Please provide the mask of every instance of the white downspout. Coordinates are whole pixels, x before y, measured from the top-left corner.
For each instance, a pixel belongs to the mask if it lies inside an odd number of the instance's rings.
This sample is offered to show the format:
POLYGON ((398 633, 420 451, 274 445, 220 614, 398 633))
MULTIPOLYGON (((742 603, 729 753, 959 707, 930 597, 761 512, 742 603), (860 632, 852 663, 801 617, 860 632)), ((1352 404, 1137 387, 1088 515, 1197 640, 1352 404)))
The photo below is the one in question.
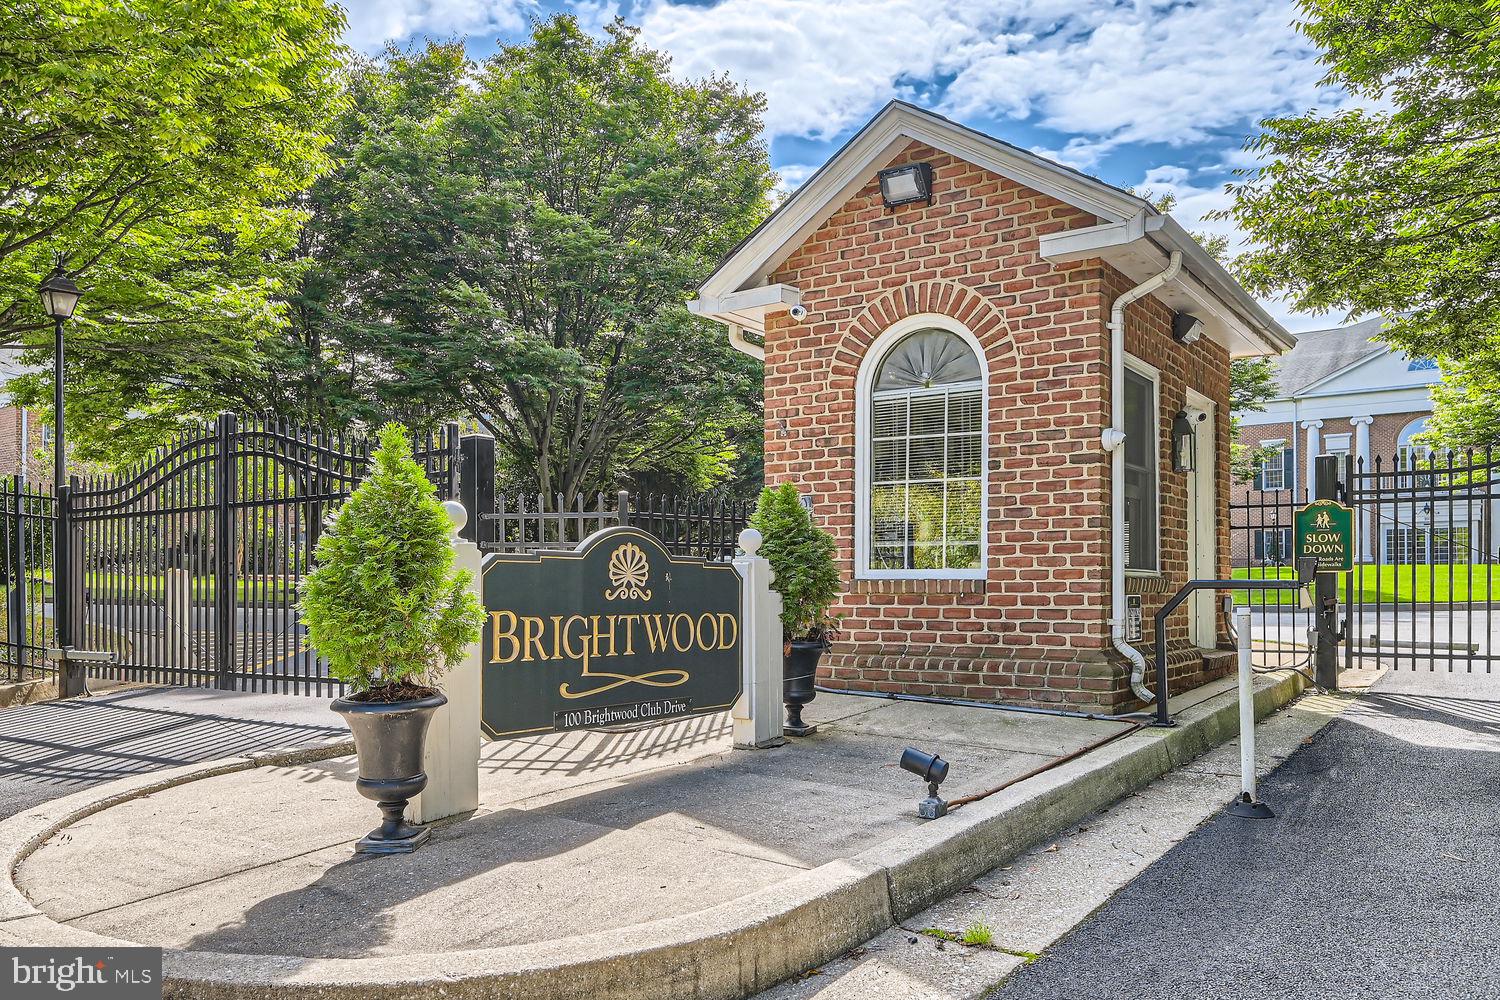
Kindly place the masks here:
POLYGON ((1130 687, 1137 697, 1146 702, 1155 701, 1155 694, 1143 684, 1146 665, 1143 655, 1126 641, 1126 624, 1124 498, 1124 367, 1124 310, 1129 304, 1153 292, 1176 276, 1181 266, 1181 251, 1172 251, 1166 269, 1130 289, 1114 300, 1109 321, 1111 374, 1111 426, 1103 431, 1100 439, 1111 456, 1111 617, 1109 622, 1114 648, 1131 662, 1130 687))
POLYGON ((728 340, 732 347, 739 351, 760 361, 765 361, 765 352, 764 348, 745 339, 742 327, 737 324, 728 324, 728 340))

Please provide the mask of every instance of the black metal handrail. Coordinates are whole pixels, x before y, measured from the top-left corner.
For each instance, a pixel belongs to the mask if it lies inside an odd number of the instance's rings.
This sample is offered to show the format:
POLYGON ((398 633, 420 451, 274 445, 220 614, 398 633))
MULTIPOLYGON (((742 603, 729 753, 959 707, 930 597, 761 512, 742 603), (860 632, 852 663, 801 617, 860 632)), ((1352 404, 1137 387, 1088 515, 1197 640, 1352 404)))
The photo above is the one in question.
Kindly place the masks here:
POLYGON ((1291 590, 1308 586, 1315 580, 1317 560, 1313 558, 1304 558, 1299 562, 1297 579, 1264 579, 1260 580, 1210 579, 1190 580, 1171 598, 1167 601, 1154 617, 1156 688, 1156 716, 1153 726, 1168 727, 1173 725, 1168 709, 1168 697, 1166 623, 1168 616, 1192 594, 1200 590, 1291 590))

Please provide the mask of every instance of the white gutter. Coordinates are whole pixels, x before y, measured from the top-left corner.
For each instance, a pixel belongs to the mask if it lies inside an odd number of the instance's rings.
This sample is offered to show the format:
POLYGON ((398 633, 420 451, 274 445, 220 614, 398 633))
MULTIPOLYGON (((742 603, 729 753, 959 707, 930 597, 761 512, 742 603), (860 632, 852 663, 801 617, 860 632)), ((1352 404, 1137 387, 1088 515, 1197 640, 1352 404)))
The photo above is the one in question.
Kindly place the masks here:
POLYGON ((1111 426, 1102 432, 1101 443, 1111 456, 1111 617, 1109 623, 1114 647, 1131 662, 1130 686, 1137 697, 1146 702, 1155 701, 1155 695, 1143 684, 1146 665, 1143 655, 1126 641, 1126 631, 1124 479, 1125 474, 1124 389, 1124 310, 1129 304, 1153 292, 1176 276, 1181 267, 1182 253, 1173 249, 1166 269, 1125 292, 1114 300, 1109 321, 1111 376, 1111 426))
POLYGON ((765 351, 763 346, 755 344, 745 338, 742 326, 738 324, 728 324, 728 341, 732 347, 745 354, 763 362, 765 358, 765 351))

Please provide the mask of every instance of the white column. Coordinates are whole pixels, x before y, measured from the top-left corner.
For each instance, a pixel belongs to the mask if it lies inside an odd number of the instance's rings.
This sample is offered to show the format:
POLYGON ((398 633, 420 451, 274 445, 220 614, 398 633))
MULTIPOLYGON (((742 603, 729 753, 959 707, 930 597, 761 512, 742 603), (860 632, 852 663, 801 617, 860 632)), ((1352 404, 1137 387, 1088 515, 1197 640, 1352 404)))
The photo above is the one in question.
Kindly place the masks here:
MULTIPOLYGON (((478 768, 480 743, 482 640, 471 644, 462 659, 440 678, 436 686, 447 696, 449 702, 434 713, 427 735, 424 753, 424 769, 428 776, 428 785, 420 795, 412 799, 409 807, 411 819, 417 823, 428 823, 441 818, 474 810, 478 804, 478 768)), ((472 585, 482 604, 482 554, 477 543, 458 537, 468 518, 465 508, 455 500, 444 504, 453 523, 454 568, 472 573, 472 585)))
POLYGON ((1321 454, 1320 429, 1323 423, 1321 420, 1305 420, 1301 425, 1306 432, 1305 455, 1305 472, 1303 498, 1310 501, 1313 497, 1316 481, 1315 477, 1316 457, 1321 454))
POLYGON ((752 749, 779 746, 785 742, 783 734, 781 596, 770 588, 773 576, 769 562, 756 554, 762 542, 761 533, 748 527, 739 534, 738 543, 742 552, 732 563, 742 579, 741 616, 742 694, 732 710, 734 744, 737 748, 752 749))
MULTIPOLYGON (((1373 461, 1370 451, 1370 429, 1373 422, 1373 416, 1351 417, 1350 422, 1355 429, 1354 464, 1356 473, 1373 471, 1373 461)), ((1360 557, 1362 561, 1373 561, 1374 541, 1372 536, 1374 532, 1363 509, 1357 509, 1355 515, 1357 532, 1359 543, 1360 557)))

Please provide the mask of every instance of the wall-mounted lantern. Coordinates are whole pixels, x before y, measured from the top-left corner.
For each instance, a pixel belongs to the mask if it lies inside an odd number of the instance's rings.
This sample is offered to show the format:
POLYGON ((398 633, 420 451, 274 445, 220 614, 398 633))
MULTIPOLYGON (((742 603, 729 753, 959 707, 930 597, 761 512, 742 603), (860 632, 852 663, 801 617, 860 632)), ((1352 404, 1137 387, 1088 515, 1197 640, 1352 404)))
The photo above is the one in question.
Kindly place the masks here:
POLYGON ((930 205, 933 199, 932 190, 932 168, 930 164, 923 162, 883 170, 878 173, 883 202, 888 209, 911 203, 923 201, 930 205))
POLYGON ((1193 472, 1196 467, 1196 444, 1193 419, 1187 410, 1177 412, 1172 425, 1172 468, 1178 472, 1193 472))

